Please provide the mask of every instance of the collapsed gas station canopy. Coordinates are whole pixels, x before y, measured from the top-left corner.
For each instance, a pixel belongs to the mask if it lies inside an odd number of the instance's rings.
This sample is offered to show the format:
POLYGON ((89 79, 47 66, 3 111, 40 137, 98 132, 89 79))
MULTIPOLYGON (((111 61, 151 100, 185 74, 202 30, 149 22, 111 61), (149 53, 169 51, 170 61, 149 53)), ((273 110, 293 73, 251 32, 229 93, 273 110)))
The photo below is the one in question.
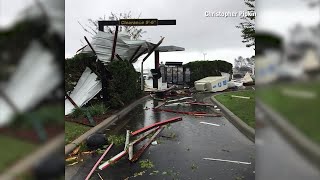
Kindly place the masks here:
MULTIPOLYGON (((154 44, 151 43, 144 40, 131 40, 129 35, 128 35, 120 33, 119 32, 116 45, 115 54, 117 54, 124 60, 131 60, 135 54, 137 55, 141 55, 147 53, 148 51, 154 44), (137 49, 139 51, 136 53, 137 49)), ((99 60, 105 63, 107 63, 111 61, 113 43, 114 39, 114 34, 108 33, 110 32, 105 32, 99 31, 93 38, 91 42, 91 44, 97 55, 99 60)), ((89 46, 86 46, 82 51, 82 53, 91 53, 92 51, 89 46)), ((117 56, 113 58, 117 59, 117 56)))
MULTIPOLYGON (((121 33, 119 33, 117 39, 115 51, 115 55, 117 53, 122 60, 134 60, 131 62, 135 62, 138 58, 140 56, 149 52, 149 51, 155 44, 148 42, 144 40, 131 40, 129 35, 121 33)), ((113 43, 114 39, 114 34, 107 32, 99 31, 93 38, 91 42, 92 47, 95 51, 97 55, 98 59, 104 63, 107 63, 111 61, 113 43)), ((173 46, 161 46, 157 48, 154 51, 163 52, 184 51, 185 49, 181 47, 173 46)), ((91 47, 87 46, 82 50, 82 53, 92 53, 91 47)), ((113 58, 118 59, 117 56, 113 58)))

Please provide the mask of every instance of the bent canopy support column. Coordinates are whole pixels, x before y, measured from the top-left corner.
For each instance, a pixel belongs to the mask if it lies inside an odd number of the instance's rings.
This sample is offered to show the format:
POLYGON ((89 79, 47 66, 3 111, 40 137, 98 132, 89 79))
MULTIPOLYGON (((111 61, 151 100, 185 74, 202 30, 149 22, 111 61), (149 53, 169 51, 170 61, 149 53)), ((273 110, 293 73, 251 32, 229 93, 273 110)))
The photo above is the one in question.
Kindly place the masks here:
MULTIPOLYGON (((100 75, 102 86, 102 90, 103 102, 106 107, 107 105, 108 94, 107 91, 108 83, 107 78, 108 72, 103 64, 99 59, 97 62, 98 67, 100 71, 100 75)), ((85 39, 90 48, 97 58, 98 58, 96 51, 94 50, 91 44, 85 36, 84 37, 85 39)))
MULTIPOLYGON (((159 60, 160 62, 159 57, 159 51, 155 51, 154 53, 155 57, 155 69, 158 70, 159 68, 160 63, 159 60)), ((158 79, 154 78, 153 79, 153 88, 159 89, 158 88, 159 85, 158 84, 158 79)))
POLYGON ((144 85, 143 70, 143 64, 146 59, 153 53, 153 50, 154 52, 156 48, 159 47, 162 42, 163 42, 164 38, 163 36, 160 41, 154 46, 152 48, 143 60, 142 59, 141 66, 141 88, 142 92, 144 89, 144 85))

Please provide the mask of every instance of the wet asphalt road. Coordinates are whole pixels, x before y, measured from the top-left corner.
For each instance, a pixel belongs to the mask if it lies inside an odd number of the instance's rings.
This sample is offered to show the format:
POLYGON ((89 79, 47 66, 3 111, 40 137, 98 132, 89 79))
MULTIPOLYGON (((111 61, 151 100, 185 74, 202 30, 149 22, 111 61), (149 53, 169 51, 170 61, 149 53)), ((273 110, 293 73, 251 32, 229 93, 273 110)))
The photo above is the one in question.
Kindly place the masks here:
POLYGON ((294 147, 289 143, 286 140, 282 135, 278 133, 276 129, 270 124, 268 120, 264 118, 263 113, 260 109, 256 109, 256 110, 257 120, 260 124, 263 124, 263 127, 256 129, 256 162, 257 160, 256 169, 256 180, 282 180, 286 179, 295 180, 320 180, 320 174, 319 170, 303 157, 303 155, 296 151, 294 147))
MULTIPOLYGON (((168 179, 193 179, 198 180, 213 179, 230 180, 235 179, 240 180, 242 179, 251 180, 255 178, 255 147, 253 143, 242 134, 224 117, 195 117, 186 115, 164 112, 156 112, 151 109, 157 105, 157 101, 149 99, 138 106, 124 118, 105 131, 108 134, 125 134, 126 128, 133 131, 148 125, 174 117, 181 116, 184 121, 177 122, 164 129, 157 138, 159 145, 151 145, 145 152, 139 160, 149 160, 154 164, 154 167, 149 169, 142 169, 138 163, 130 163, 126 157, 122 158, 119 162, 99 172, 103 179, 114 180, 127 179, 153 179, 157 180, 168 179), (236 161, 251 162, 251 165, 204 160, 202 158, 210 158, 231 160, 236 161), (221 125, 218 127, 199 123, 206 122, 221 125)), ((75 166, 66 167, 66 179, 79 180, 84 179, 99 157, 95 156, 87 158, 83 163, 75 166)), ((170 109, 175 109, 183 111, 202 111, 211 112, 210 108, 189 106, 191 107, 164 107, 170 109)), ((112 149, 108 154, 105 159, 106 160, 123 150, 123 146, 112 149)), ((91 179, 100 179, 96 172, 91 179)), ((197 99, 203 99, 206 95, 198 95, 197 99)))

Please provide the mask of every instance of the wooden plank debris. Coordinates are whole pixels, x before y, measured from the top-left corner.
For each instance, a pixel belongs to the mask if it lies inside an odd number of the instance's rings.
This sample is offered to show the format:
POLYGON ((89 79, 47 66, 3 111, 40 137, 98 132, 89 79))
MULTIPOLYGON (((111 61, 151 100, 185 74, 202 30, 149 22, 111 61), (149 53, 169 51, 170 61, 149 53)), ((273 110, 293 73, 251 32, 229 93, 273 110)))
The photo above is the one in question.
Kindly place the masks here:
POLYGON ((231 95, 231 97, 239 98, 246 99, 250 99, 250 97, 242 96, 231 95))
POLYGON ((239 161, 225 160, 221 159, 207 158, 202 158, 205 160, 218 161, 225 162, 229 162, 239 164, 244 164, 249 165, 252 163, 250 162, 243 162, 239 161))
POLYGON ((204 122, 200 122, 201 124, 205 124, 219 127, 221 125, 217 124, 204 122))

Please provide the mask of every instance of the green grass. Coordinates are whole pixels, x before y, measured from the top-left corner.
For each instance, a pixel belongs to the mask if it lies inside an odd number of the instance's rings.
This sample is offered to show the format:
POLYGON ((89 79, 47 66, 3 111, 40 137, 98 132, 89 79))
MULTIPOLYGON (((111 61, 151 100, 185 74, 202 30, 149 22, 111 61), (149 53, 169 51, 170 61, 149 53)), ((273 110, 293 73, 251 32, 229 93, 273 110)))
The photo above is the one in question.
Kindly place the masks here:
POLYGON ((216 99, 232 112, 243 121, 250 126, 250 127, 255 128, 255 91, 253 90, 246 90, 248 91, 231 92, 225 93, 218 95, 214 96, 215 98, 216 99), (250 97, 250 99, 244 99, 231 97, 231 95, 243 96, 250 97))
POLYGON ((140 160, 139 163, 141 168, 144 169, 149 169, 154 167, 154 164, 152 163, 153 162, 148 159, 144 159, 146 160, 140 160))
POLYGON ((105 114, 108 110, 110 108, 106 108, 103 104, 99 103, 101 104, 96 104, 88 107, 84 107, 73 109, 75 110, 71 113, 71 117, 76 118, 82 118, 86 117, 86 114, 89 113, 90 113, 91 116, 95 116, 105 114))
POLYGON ((82 125, 75 123, 69 122, 65 122, 65 142, 66 144, 70 143, 78 137, 83 134, 90 129, 90 127, 83 125, 82 125))
POLYGON ((288 85, 284 84, 281 84, 259 90, 257 90, 257 97, 274 110, 289 121, 296 127, 304 134, 311 139, 316 142, 320 144, 320 133, 319 129, 320 125, 319 116, 320 88, 320 83, 310 82, 311 83, 293 84, 288 85), (316 93, 316 97, 311 99, 289 96, 284 94, 283 91, 284 88, 294 90, 301 90, 316 93))
POLYGON ((15 164, 13 163, 20 159, 31 153, 35 150, 37 146, 33 144, 29 143, 10 137, 0 135, 0 145, 1 143, 0 152, 0 172, 2 171, 9 166, 15 164))
POLYGON ((117 146, 122 145, 125 143, 126 137, 123 135, 111 135, 107 137, 108 141, 108 142, 112 142, 113 143, 117 146))
POLYGON ((15 116, 11 125, 12 127, 33 128, 34 126, 34 121, 39 122, 42 124, 51 125, 59 125, 63 126, 64 120, 64 107, 61 107, 61 105, 55 105, 57 104, 53 105, 48 105, 42 106, 33 111, 21 114, 15 116))

